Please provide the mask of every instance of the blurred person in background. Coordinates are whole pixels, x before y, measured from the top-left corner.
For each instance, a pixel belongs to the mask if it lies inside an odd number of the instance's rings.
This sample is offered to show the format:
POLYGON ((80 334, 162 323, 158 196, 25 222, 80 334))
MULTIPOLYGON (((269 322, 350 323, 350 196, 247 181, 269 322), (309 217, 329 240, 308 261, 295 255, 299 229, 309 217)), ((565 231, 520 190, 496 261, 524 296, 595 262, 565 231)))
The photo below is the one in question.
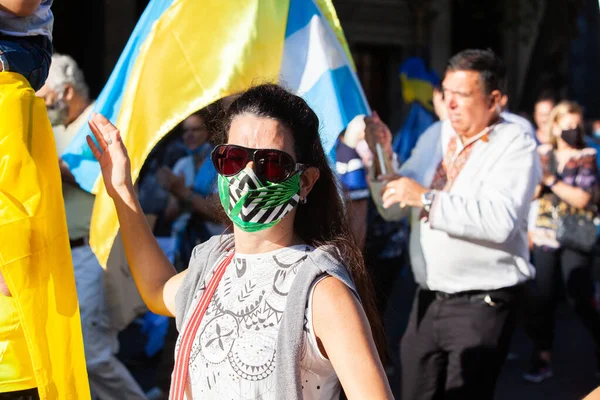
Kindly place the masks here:
POLYGON ((439 120, 440 121, 445 121, 448 117, 448 111, 446 105, 444 101, 443 91, 441 85, 435 85, 433 91, 433 95, 432 100, 434 108, 434 111, 439 120))
POLYGON ((336 154, 336 172, 340 180, 345 197, 349 221, 353 235, 359 248, 364 251, 364 246, 367 227, 367 210, 368 200, 370 196, 366 179, 366 171, 362 160, 355 149, 357 144, 364 136, 364 115, 358 115, 349 123, 347 127, 340 135, 337 142, 335 150, 336 154))
MULTIPOLYGON (((554 96, 549 92, 543 92, 539 97, 534 106, 533 118, 536 126, 535 135, 537 145, 550 143, 551 136, 548 133, 548 122, 550 114, 555 105, 554 96)), ((530 212, 528 221, 529 225, 528 229, 528 233, 530 249, 533 250, 533 242, 532 235, 535 228, 539 207, 539 199, 535 198, 531 203, 530 212)))
MULTIPOLYGON (((600 367, 600 317, 593 304, 594 288, 591 277, 591 249, 580 246, 589 234, 572 225, 568 229, 579 245, 567 242, 559 236, 559 223, 569 216, 578 215, 591 223, 598 213, 591 206, 592 195, 597 186, 597 150, 585 146, 581 106, 573 102, 563 101, 554 107, 549 117, 547 132, 550 136, 549 143, 540 145, 538 149, 543 167, 543 179, 535 193, 540 202, 532 236, 533 248, 533 260, 536 267, 535 286, 527 308, 526 329, 534 344, 531 368, 522 377, 528 381, 538 383, 552 376, 552 350, 554 338, 556 306, 561 296, 558 283, 562 280, 568 298, 595 342, 597 363, 600 367)), ((595 228, 592 223, 592 234, 595 239, 595 228)))
MULTIPOLYGON (((65 162, 59 158, 60 169, 63 182, 63 194, 78 298, 80 310, 86 360, 92 398, 104 400, 117 399, 146 399, 145 394, 127 369, 116 357, 119 345, 117 337, 118 331, 112 327, 106 300, 105 285, 105 272, 99 263, 89 244, 89 236, 92 212, 95 196, 80 188, 65 162)), ((89 90, 82 71, 72 57, 55 53, 52 57, 52 62, 46 84, 36 93, 46 101, 49 118, 54 130, 58 154, 62 154, 67 146, 87 121, 93 108, 93 103, 89 96, 89 90)))
POLYGON ((548 131, 549 126, 548 122, 551 112, 555 105, 555 97, 549 92, 544 92, 539 97, 534 106, 533 118, 536 126, 536 139, 539 144, 545 144, 550 143, 551 137, 548 131))
POLYGON ((500 116, 508 122, 513 123, 518 125, 529 134, 535 139, 535 129, 530 121, 522 116, 514 113, 510 112, 508 108, 508 103, 509 99, 504 87, 504 92, 501 98, 500 103, 500 116))
POLYGON ((168 190, 171 195, 165 213, 166 220, 173 221, 172 228, 172 236, 175 240, 176 262, 180 269, 185 268, 189 261, 193 248, 213 236, 223 233, 224 227, 218 223, 218 198, 216 184, 217 174, 210 159, 210 154, 213 148, 210 140, 214 132, 212 120, 216 111, 205 108, 188 116, 181 124, 179 129, 188 154, 176 162, 172 169, 163 166, 157 173, 157 181, 168 190))
POLYGON ((398 273, 403 264, 402 257, 405 239, 407 235, 404 224, 397 222, 389 222, 382 220, 370 198, 365 165, 372 164, 372 155, 365 140, 365 115, 359 115, 349 123, 344 133, 344 142, 338 145, 336 166, 338 174, 344 187, 350 189, 349 193, 352 205, 357 205, 350 212, 350 223, 354 233, 360 239, 359 244, 365 255, 365 261, 371 275, 375 291, 377 308, 382 320, 398 273), (353 198, 358 199, 358 203, 353 198))
MULTIPOLYGON (((595 149, 598 151, 600 150, 600 119, 592 119, 587 125, 586 133, 587 133, 585 137, 586 145, 595 149)), ((598 159, 598 168, 600 172, 600 159, 598 159)))
POLYGON ((0 72, 11 72, 18 73, 25 77, 36 92, 43 86, 48 74, 53 50, 52 41, 52 34, 54 18, 51 8, 53 0, 0 0, 0 72))

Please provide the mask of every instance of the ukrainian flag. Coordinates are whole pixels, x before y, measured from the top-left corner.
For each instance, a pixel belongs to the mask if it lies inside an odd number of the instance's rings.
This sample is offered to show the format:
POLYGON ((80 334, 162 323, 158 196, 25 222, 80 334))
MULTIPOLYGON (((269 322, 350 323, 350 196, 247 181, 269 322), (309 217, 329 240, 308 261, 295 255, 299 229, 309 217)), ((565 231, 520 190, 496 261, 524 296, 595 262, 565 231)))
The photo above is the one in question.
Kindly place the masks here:
MULTIPOLYGON (((131 159, 132 175, 135 180, 147 156, 160 139, 191 113, 221 98, 244 90, 256 83, 278 81, 305 98, 321 119, 323 142, 327 150, 331 150, 339 133, 353 117, 370 111, 356 74, 340 24, 330 0, 151 0, 135 29, 104 89, 97 100, 94 111, 104 115, 120 129, 131 159)), ((100 168, 84 140, 90 128, 84 127, 62 155, 81 187, 97 195, 92 219, 91 244, 101 264, 105 264, 118 228, 114 207, 101 184, 100 168)))
MULTIPOLYGON (((5 308, 0 308, 0 320, 15 327, 20 322, 27 347, 15 349, 20 353, 29 353, 40 400, 90 399, 74 274, 70 251, 56 146, 43 99, 37 97, 25 78, 18 74, 3 71, 0 75, 0 160, 0 272, 4 278, 13 297, 0 298, 5 308), (9 301, 10 308, 16 309, 17 321, 13 321, 6 308, 9 301)), ((7 384, 6 376, 23 374, 22 359, 6 359, 4 343, 0 343, 0 389, 7 384)), ((0 329, 6 333, 9 326, 4 325, 0 329)))

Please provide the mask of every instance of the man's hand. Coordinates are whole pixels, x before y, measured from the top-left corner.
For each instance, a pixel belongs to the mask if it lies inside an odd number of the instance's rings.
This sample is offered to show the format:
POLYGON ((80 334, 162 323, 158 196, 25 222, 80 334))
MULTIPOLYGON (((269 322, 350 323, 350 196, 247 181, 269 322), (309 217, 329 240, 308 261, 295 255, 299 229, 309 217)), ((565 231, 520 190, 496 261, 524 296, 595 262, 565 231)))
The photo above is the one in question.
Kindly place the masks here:
POLYGON ((391 160, 392 156, 392 135, 389 129, 385 123, 383 123, 375 111, 372 116, 365 117, 365 139, 372 153, 376 156, 376 144, 379 143, 383 146, 384 155, 391 160))
POLYGON ((394 204, 399 203, 401 208, 408 206, 421 208, 422 206, 421 196, 430 190, 420 185, 412 179, 405 177, 401 177, 399 178, 388 182, 383 188, 382 193, 383 207, 388 208, 394 204))

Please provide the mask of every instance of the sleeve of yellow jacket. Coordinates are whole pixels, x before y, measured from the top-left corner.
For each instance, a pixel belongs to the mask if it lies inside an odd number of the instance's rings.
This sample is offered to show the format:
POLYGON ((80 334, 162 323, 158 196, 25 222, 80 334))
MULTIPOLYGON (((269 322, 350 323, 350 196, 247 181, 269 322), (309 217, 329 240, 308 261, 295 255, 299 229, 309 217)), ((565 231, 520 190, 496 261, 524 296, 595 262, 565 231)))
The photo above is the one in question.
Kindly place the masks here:
POLYGON ((15 300, 32 362, 35 377, 41 399, 90 399, 74 275, 68 239, 58 160, 52 131, 42 99, 37 98, 26 80, 18 74, 3 72, 0 76, 0 178, 0 269, 15 300))

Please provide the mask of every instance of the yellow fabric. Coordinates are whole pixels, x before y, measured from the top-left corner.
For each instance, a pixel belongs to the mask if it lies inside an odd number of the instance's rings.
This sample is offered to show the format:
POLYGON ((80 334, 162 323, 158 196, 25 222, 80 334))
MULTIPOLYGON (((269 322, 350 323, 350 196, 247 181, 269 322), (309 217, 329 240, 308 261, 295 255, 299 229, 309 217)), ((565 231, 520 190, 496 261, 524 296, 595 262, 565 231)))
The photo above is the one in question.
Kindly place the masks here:
POLYGON ((402 93, 404 102, 408 104, 415 101, 419 101, 425 108, 431 112, 434 112, 432 103, 433 95, 433 86, 431 82, 418 79, 410 79, 404 74, 399 75, 401 79, 402 93))
MULTIPOLYGON (((65 206, 68 231, 70 239, 77 239, 89 236, 93 206, 94 206, 95 196, 74 185, 67 184, 63 184, 63 194, 65 206)), ((57 153, 62 154, 67 146, 79 131, 87 122, 93 109, 94 103, 92 103, 83 111, 81 115, 65 128, 63 125, 54 128, 54 135, 56 143, 57 153)))
POLYGON ((10 392, 30 389, 37 387, 30 356, 25 337, 19 318, 15 298, 0 295, 0 393, 10 392))
MULTIPOLYGON (((154 25, 140 52, 136 63, 131 73, 130 84, 125 94, 117 123, 131 159, 132 177, 136 179, 147 156, 157 142, 189 114, 221 98, 244 90, 253 84, 277 81, 283 52, 289 2, 280 0, 176 0, 154 25)), ((118 229, 118 223, 113 203, 107 194, 102 183, 95 186, 96 199, 92 219, 90 243, 101 265, 105 266, 118 229)))
POLYGON ((0 77, 0 194, 0 270, 13 296, 30 355, 40 399, 90 399, 73 269, 69 247, 55 143, 43 100, 36 97, 28 82, 20 74, 1 72, 0 77))

